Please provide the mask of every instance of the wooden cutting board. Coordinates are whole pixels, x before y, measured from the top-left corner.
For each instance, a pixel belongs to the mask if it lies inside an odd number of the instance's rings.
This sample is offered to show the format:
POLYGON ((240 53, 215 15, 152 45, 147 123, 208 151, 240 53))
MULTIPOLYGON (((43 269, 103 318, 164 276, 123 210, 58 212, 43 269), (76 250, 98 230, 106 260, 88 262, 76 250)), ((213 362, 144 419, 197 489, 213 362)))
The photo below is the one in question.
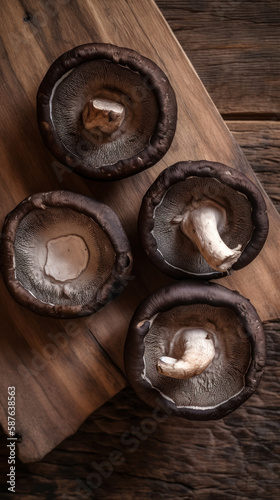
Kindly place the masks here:
MULTIPOLYGON (((13 301, 0 278, 1 307, 0 360, 1 385, 0 422, 7 433, 7 393, 9 385, 16 387, 16 431, 21 437, 18 441, 18 457, 25 462, 39 460, 62 440, 74 432, 90 413, 120 390, 125 384, 122 356, 123 344, 130 319, 138 303, 152 291, 171 281, 153 267, 139 247, 136 228, 137 217, 142 197, 159 172, 176 161, 206 159, 225 163, 234 168, 238 165, 256 183, 256 178, 172 32, 152 0, 59 0, 45 3, 34 0, 3 0, 1 7, 2 37, 1 50, 1 121, 2 125, 0 183, 1 225, 6 214, 25 197, 36 192, 58 189, 67 189, 92 196, 110 205, 119 215, 131 241, 134 257, 133 278, 122 295, 95 315, 82 319, 61 321, 37 316, 13 301), (168 76, 177 96, 178 106, 178 121, 176 135, 169 152, 156 166, 131 178, 106 184, 92 181, 85 181, 56 162, 44 147, 37 128, 35 101, 37 89, 50 64, 62 53, 77 45, 90 42, 106 42, 134 49, 155 61, 168 76)), ((224 285, 237 290, 250 299, 257 309, 262 320, 272 319, 280 316, 280 304, 278 288, 279 276, 280 218, 267 197, 270 222, 270 233, 265 247, 257 259, 246 268, 221 281, 224 285)))

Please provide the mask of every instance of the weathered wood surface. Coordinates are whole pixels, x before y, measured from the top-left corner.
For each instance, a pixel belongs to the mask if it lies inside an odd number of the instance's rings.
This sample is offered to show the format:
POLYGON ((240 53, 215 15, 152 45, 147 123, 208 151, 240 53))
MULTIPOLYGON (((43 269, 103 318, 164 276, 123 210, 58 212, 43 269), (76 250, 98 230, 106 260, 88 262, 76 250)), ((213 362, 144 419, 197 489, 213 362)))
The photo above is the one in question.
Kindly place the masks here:
MULTIPOLYGON (((6 389, 8 385, 17 385, 17 431, 24 436, 18 452, 23 460, 39 459, 65 437, 75 430, 89 413, 120 389, 125 383, 119 368, 122 364, 122 347, 128 321, 136 305, 147 293, 168 281, 148 263, 139 249, 136 234, 136 219, 142 196, 160 170, 180 159, 197 159, 206 158, 227 163, 233 166, 240 161, 242 170, 247 172, 248 166, 192 68, 152 3, 142 0, 138 2, 88 2, 79 3, 65 0, 55 3, 38 3, 33 0, 6 2, 2 6, 3 35, 1 48, 3 69, 2 100, 2 111, 4 143, 2 147, 1 192, 2 216, 24 197, 33 192, 61 187, 92 195, 111 205, 119 214, 133 244, 136 278, 120 298, 95 316, 76 322, 78 334, 57 350, 55 355, 46 355, 45 346, 50 343, 48 333, 57 334, 61 331, 67 334, 67 322, 59 322, 40 318, 17 306, 10 298, 1 282, 1 293, 3 310, 1 336, 2 395, 1 420, 6 429, 6 389), (35 120, 35 96, 38 85, 50 63, 61 53, 75 45, 93 40, 113 43, 132 47, 156 61, 168 74, 178 96, 179 112, 178 128, 174 142, 165 159, 152 169, 137 176, 114 184, 86 183, 75 175, 61 171, 45 149, 40 139, 35 120), (48 360, 26 379, 18 370, 19 364, 34 369, 34 353, 33 348, 48 360), (133 199, 133 210, 131 201, 125 206, 128 191, 133 199)), ((270 238, 261 256, 243 272, 228 280, 228 284, 250 298, 258 308, 262 319, 271 319, 279 316, 279 301, 276 293, 279 269, 277 254, 280 241, 278 216, 270 206, 271 226, 270 238), (259 277, 261 287, 253 285, 259 277)))
MULTIPOLYGON (((279 438, 280 416, 279 367, 279 350, 280 322, 266 323, 265 329, 267 337, 268 355, 267 367, 260 386, 256 394, 233 414, 219 421, 195 422, 160 414, 161 422, 155 421, 151 410, 139 400, 130 388, 125 389, 90 416, 75 435, 63 442, 40 462, 33 464, 17 464, 17 499, 24 500, 75 500, 91 499, 104 500, 162 500, 180 499, 189 500, 278 500, 280 483, 279 438), (114 452, 118 460, 112 468, 107 463, 114 452), (98 470, 102 466, 107 478, 102 478, 98 470)), ((6 450, 3 445, 0 457, 3 475, 6 467, 6 450)), ((3 492, 0 499, 7 500, 12 497, 3 492)))
POLYGON ((157 0, 157 3, 202 80, 214 102, 222 115, 241 115, 247 118, 256 119, 267 116, 279 120, 280 110, 280 96, 279 92, 280 72, 280 51, 279 42, 280 4, 278 0, 157 0))
MULTIPOLYGON (((269 196, 278 212, 280 212, 280 121, 265 121, 228 121, 226 122, 238 143, 241 147, 253 169, 269 196)), ((279 86, 279 95, 280 93, 280 84, 279 86)), ((280 29, 279 31, 279 39, 280 37, 280 29)))
MULTIPOLYGON (((144 500, 149 498, 215 500, 278 499, 280 486, 279 445, 279 389, 280 377, 278 360, 280 327, 279 322, 266 323, 268 343, 268 358, 267 367, 262 383, 256 394, 240 409, 222 421, 216 422, 197 423, 169 417, 147 440, 143 440, 135 452, 131 453, 132 445, 121 446, 121 433, 131 431, 131 426, 139 426, 144 419, 151 417, 151 411, 140 402, 130 389, 126 389, 94 413, 74 436, 66 440, 40 463, 27 465, 18 464, 17 497, 23 500, 41 499, 90 498, 74 493, 77 486, 75 476, 85 481, 90 473, 94 472, 91 462, 100 463, 107 460, 111 451, 118 449, 124 454, 125 462, 115 468, 113 475, 103 481, 101 488, 92 492, 91 498, 128 499, 144 500)), ((280 189, 279 174, 280 138, 278 118, 274 116, 274 103, 265 107, 265 112, 272 120, 260 122, 240 121, 227 123, 279 211, 280 189)), ((221 53, 210 48, 206 56, 204 44, 197 40, 193 46, 192 30, 195 22, 204 25, 201 31, 205 40, 212 35, 212 16, 207 14, 211 2, 182 1, 187 11, 202 5, 204 9, 198 9, 192 14, 192 24, 180 20, 180 37, 184 36, 188 41, 187 54, 192 53, 192 61, 222 113, 227 110, 228 98, 231 105, 235 105, 234 112, 243 113, 240 103, 240 84, 244 88, 242 71, 232 88, 231 96, 217 91, 214 98, 215 85, 210 89, 206 81, 207 74, 212 70, 211 63, 221 53)), ((272 26, 263 19, 261 7, 265 2, 226 2, 219 0, 216 8, 226 3, 252 5, 255 9, 247 9, 248 17, 244 14, 245 31, 233 15, 235 8, 231 9, 227 17, 227 26, 234 25, 234 30, 230 31, 226 53, 235 52, 236 48, 229 41, 237 39, 241 45, 245 36, 252 36, 256 29, 267 34, 259 40, 260 47, 274 37, 273 58, 280 45, 280 36, 278 23, 278 39, 275 27, 278 17, 267 15, 272 21, 272 26)), ((265 89, 258 94, 259 80, 265 79, 273 81, 278 68, 270 65, 268 71, 262 73, 261 67, 266 67, 268 50, 261 50, 256 65, 248 59, 246 74, 246 90, 241 97, 247 100, 247 112, 254 117, 262 113, 265 89), (258 78, 251 78, 257 66, 258 78)), ((1 439, 1 499, 11 498, 6 492, 7 454, 5 435, 1 439)), ((164 0, 159 2, 172 27, 178 2, 164 0)), ((224 30, 224 20, 220 16, 214 32, 217 39, 224 30)), ((280 85, 274 95, 276 102, 280 100, 280 85)), ((278 3, 266 1, 267 9, 278 3)))

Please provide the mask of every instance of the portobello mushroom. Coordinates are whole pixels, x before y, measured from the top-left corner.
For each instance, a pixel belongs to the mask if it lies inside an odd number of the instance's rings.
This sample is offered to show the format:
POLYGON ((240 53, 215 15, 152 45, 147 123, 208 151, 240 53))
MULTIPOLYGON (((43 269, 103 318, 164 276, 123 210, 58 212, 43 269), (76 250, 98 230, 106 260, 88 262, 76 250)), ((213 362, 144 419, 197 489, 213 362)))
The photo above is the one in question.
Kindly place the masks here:
POLYGON ((132 50, 108 44, 91 43, 76 47, 62 55, 50 67, 39 88, 37 96, 37 105, 38 123, 44 142, 54 156, 77 173, 93 179, 106 180, 120 179, 132 175, 153 165, 162 158, 170 146, 175 132, 177 116, 177 106, 174 92, 165 74, 154 62, 132 50))
POLYGON ((250 301, 239 294, 224 287, 210 282, 184 281, 160 289, 145 299, 136 310, 130 324, 126 340, 124 354, 125 369, 128 380, 140 398, 153 407, 159 407, 174 415, 197 420, 220 419, 235 410, 251 396, 258 386, 264 369, 266 355, 264 334, 260 318, 250 301))
POLYGON ((1 270, 8 289, 17 302, 37 313, 60 318, 69 318, 88 315, 95 312, 120 293, 124 287, 132 266, 132 260, 129 242, 118 217, 111 208, 88 197, 66 191, 55 191, 35 194, 25 199, 6 217, 2 231, 1 246, 1 270))
POLYGON ((266 240, 269 228, 266 204, 260 190, 243 174, 223 164, 206 161, 178 162, 162 172, 144 196, 139 216, 139 234, 141 243, 147 255, 157 267, 173 278, 183 279, 188 277, 208 279, 222 277, 249 264, 260 252, 266 240))

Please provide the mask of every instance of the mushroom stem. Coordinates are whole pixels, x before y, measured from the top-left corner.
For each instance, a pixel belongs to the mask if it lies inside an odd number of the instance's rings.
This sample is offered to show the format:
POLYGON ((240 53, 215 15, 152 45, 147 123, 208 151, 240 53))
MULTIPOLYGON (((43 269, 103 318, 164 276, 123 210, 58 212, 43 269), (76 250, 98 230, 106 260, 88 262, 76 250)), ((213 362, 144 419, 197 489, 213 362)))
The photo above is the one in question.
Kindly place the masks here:
POLYGON ((89 101, 85 106, 82 115, 83 124, 86 130, 88 130, 93 133, 98 132, 106 135, 110 135, 120 128, 125 116, 125 109, 123 105, 115 101, 107 99, 101 98, 96 98, 89 101))
POLYGON ((174 378, 183 379, 194 377, 202 373, 212 361, 215 355, 215 349, 212 335, 204 329, 197 328, 189 329, 185 328, 178 331, 173 338, 170 344, 170 354, 178 357, 162 356, 157 362, 157 371, 163 375, 174 378))
POLYGON ((82 272, 86 269, 89 259, 89 252, 86 244, 83 238, 74 234, 55 238, 48 241, 47 246, 46 262, 44 268, 45 274, 57 281, 64 282, 78 278, 82 272))
POLYGON ((226 226, 226 212, 224 208, 213 201, 207 200, 208 201, 194 202, 183 215, 176 216, 172 222, 176 223, 180 223, 180 227, 183 233, 195 244, 206 261, 212 268, 218 271, 227 271, 238 259, 242 253, 240 244, 232 249, 227 246, 221 238, 219 232, 226 226))

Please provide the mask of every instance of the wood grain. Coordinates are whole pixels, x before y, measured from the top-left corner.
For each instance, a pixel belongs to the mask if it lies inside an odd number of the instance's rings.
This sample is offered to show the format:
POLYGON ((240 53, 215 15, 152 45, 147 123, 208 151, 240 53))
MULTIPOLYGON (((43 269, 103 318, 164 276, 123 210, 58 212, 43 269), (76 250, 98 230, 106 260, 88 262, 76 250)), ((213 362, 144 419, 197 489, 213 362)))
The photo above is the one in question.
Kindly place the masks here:
MULTIPOLYGON (((146 423, 153 422, 152 410, 142 403, 130 388, 126 388, 91 415, 75 435, 63 442, 40 463, 32 464, 17 464, 17 499, 22 500, 44 499, 73 500, 83 500, 87 498, 99 500, 149 500, 153 497, 157 500, 278 500, 280 484, 279 437, 280 420, 279 354, 280 321, 265 324, 268 352, 267 367, 257 393, 233 414, 219 421, 196 422, 170 416, 153 426, 146 423), (115 451, 119 451, 119 461, 112 469, 108 469, 109 456, 115 451), (107 477, 100 480, 97 469, 103 465, 107 477), (148 435, 143 429, 153 430, 148 435), (89 490, 78 489, 85 485, 89 490)), ((6 466, 6 451, 4 447, 0 453, 4 473, 6 466)), ((10 499, 3 486, 2 500, 10 499)))
MULTIPOLYGON (((136 220, 142 196, 160 171, 176 161, 184 159, 206 159, 224 162, 232 166, 240 164, 241 170, 254 178, 243 155, 233 139, 185 55, 153 3, 147 0, 78 2, 61 0, 52 6, 30 0, 10 2, 4 1, 2 7, 3 34, 1 44, 3 83, 1 90, 3 137, 1 148, 1 223, 5 214, 26 196, 32 193, 56 188, 71 189, 104 201, 117 211, 127 231, 132 244, 135 262, 135 277, 121 297, 92 317, 75 321, 77 335, 70 342, 67 322, 39 318, 13 302, 1 282, 2 321, 1 338, 1 374, 3 371, 0 412, 2 424, 6 430, 7 385, 15 385, 17 389, 17 430, 23 438, 18 450, 20 458, 25 461, 38 460, 68 435, 73 432, 92 411, 124 386, 125 382, 122 375, 122 347, 129 320, 137 304, 151 291, 169 281, 146 260, 139 246, 136 231, 136 220), (58 55, 76 45, 92 41, 109 42, 133 48, 155 61, 168 75, 177 95, 179 108, 177 133, 171 149, 163 160, 155 167, 132 178, 106 185, 95 182, 86 182, 74 174, 68 173, 47 153, 39 136, 35 115, 35 97, 37 88, 49 65, 58 55), (26 378, 18 366, 34 369, 34 350, 43 357, 43 366, 26 378), (68 342, 54 351, 55 342, 53 336, 63 331, 68 342), (52 344, 48 352, 45 344, 52 344)), ((246 270, 240 271, 232 278, 223 282, 250 298, 257 307, 263 320, 279 317, 279 299, 276 293, 279 273, 277 254, 280 242, 278 216, 269 201, 271 228, 269 239, 261 255, 246 270)))
POLYGON ((279 93, 280 71, 280 47, 279 43, 280 29, 280 4, 278 0, 260 0, 256 1, 246 0, 155 0, 206 87, 212 99, 222 115, 241 116, 247 119, 260 119, 268 117, 280 120, 280 97, 279 93))
MULTIPOLYGON (((228 121, 227 124, 236 140, 241 147, 247 159, 251 165, 258 179, 268 194, 278 212, 280 212, 280 170, 279 166, 280 152, 280 122, 274 120, 254 121, 242 121, 228 121)), ((279 95, 280 93, 280 85, 279 87, 279 95)))

